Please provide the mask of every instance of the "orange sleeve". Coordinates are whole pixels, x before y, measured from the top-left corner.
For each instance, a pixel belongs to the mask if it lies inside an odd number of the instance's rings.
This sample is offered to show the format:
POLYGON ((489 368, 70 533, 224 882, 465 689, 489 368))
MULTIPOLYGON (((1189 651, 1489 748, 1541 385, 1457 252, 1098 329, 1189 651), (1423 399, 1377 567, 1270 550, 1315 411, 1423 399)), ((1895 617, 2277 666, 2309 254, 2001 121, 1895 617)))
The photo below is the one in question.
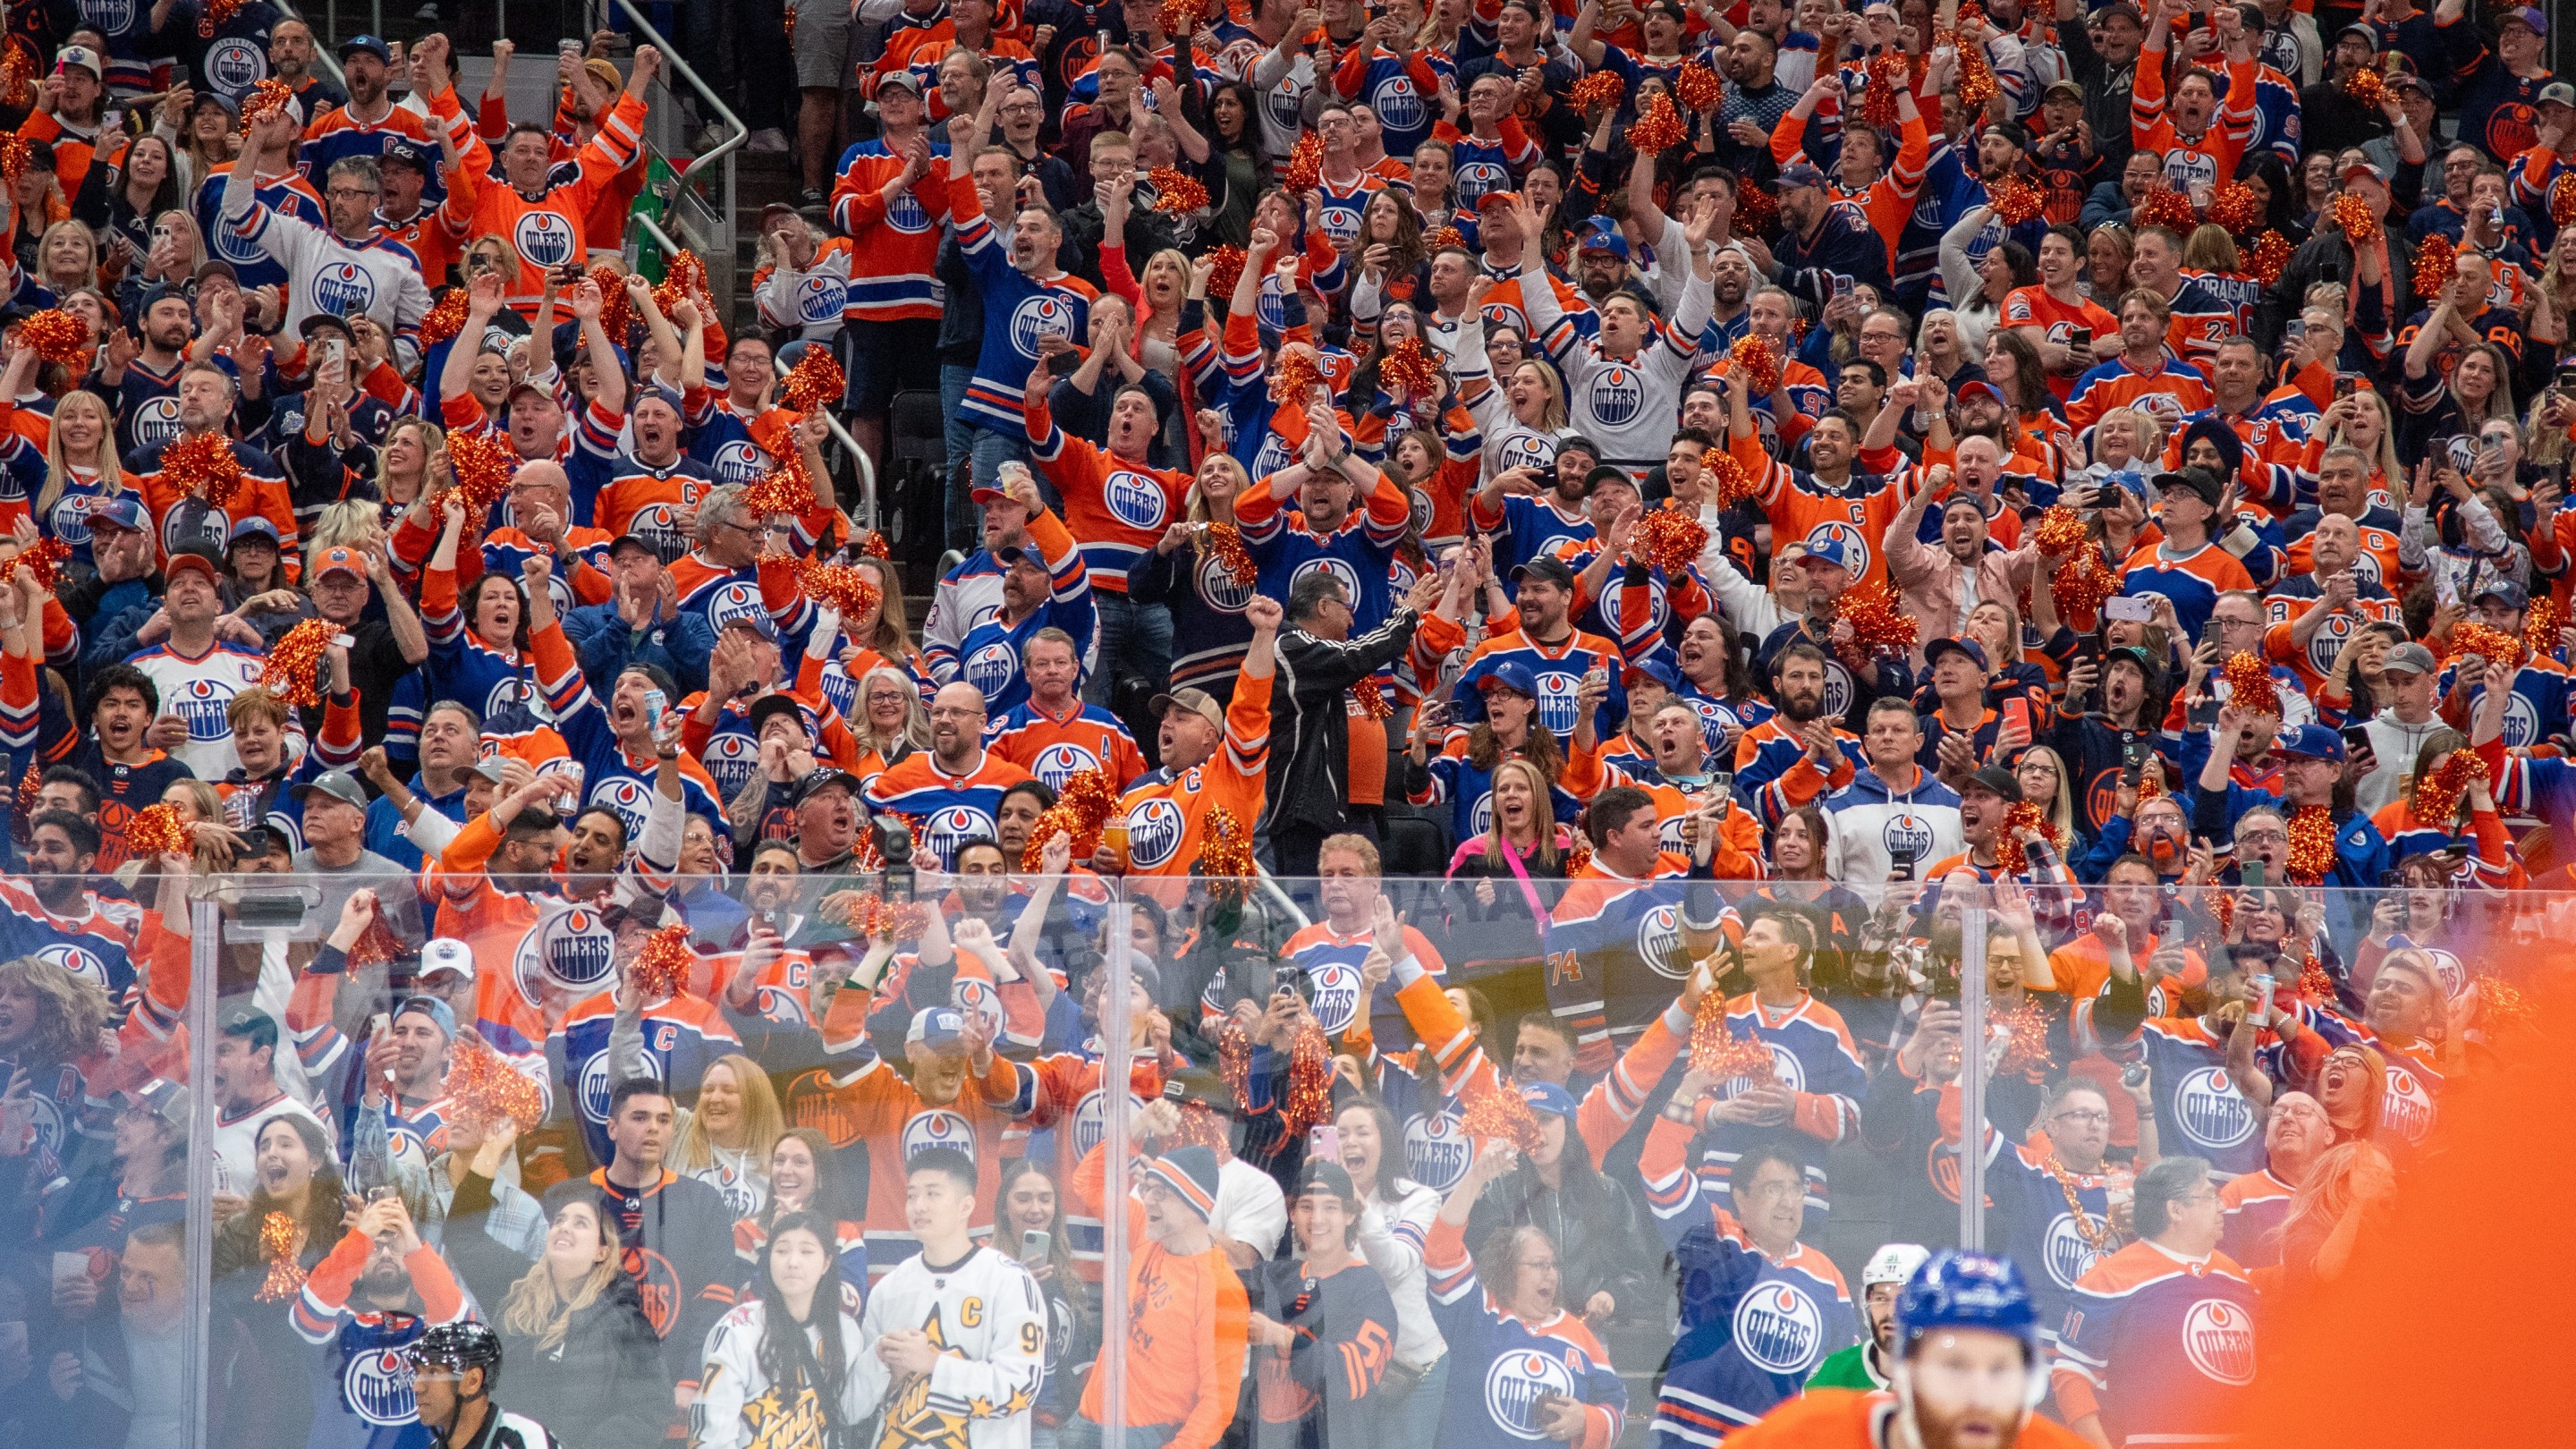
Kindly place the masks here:
POLYGON ((1169 1441, 1170 1449, 1213 1449, 1232 1419, 1238 1403, 1248 1351, 1248 1298, 1239 1279, 1220 1251, 1212 1249, 1197 1258, 1201 1305, 1197 1320, 1211 1336, 1200 1358, 1199 1390, 1192 1411, 1169 1441))

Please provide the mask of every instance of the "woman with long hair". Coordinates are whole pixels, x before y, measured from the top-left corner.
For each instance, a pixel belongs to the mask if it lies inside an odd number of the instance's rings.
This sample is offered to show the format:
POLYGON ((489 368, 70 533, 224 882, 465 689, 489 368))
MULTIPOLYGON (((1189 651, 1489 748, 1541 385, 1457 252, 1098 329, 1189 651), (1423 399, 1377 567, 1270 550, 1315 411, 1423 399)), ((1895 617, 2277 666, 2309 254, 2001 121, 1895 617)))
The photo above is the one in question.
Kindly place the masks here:
POLYGON ((858 1318, 842 1307, 834 1271, 830 1225, 809 1214, 792 1214, 773 1222, 749 1296, 708 1335, 699 1397, 692 1407, 693 1449, 808 1449, 832 1449, 858 1429, 869 1412, 871 1376, 858 1318), (815 1426, 810 1437, 782 1440, 762 1430, 772 1418, 815 1426))
MULTIPOLYGON (((395 420, 376 449, 375 483, 384 527, 390 531, 404 513, 430 490, 433 462, 444 457, 447 447, 445 431, 436 423, 422 417, 408 416, 395 420)), ((285 457, 290 468, 296 467, 300 455, 308 451, 298 438, 289 440, 285 457)), ((329 461, 335 465, 340 457, 335 449, 328 452, 329 461)))
POLYGON ((1444 227, 1456 225, 1455 178, 1455 156, 1450 144, 1434 138, 1417 147, 1411 158, 1413 184, 1411 198, 1418 223, 1426 236, 1444 227))
POLYGON ((1240 80, 1221 83, 1208 99, 1208 123, 1203 129, 1225 168, 1227 183, 1222 204, 1206 226, 1210 238, 1218 244, 1245 245, 1251 232, 1252 203, 1271 178, 1261 129, 1259 93, 1240 80))
MULTIPOLYGON (((1474 681, 1484 705, 1484 718, 1449 738, 1437 758, 1430 755, 1431 735, 1439 720, 1436 711, 1418 714, 1408 752, 1407 793, 1416 805, 1448 805, 1453 837, 1464 842, 1486 838, 1492 808, 1487 801, 1500 765, 1508 759, 1522 759, 1536 767, 1546 788, 1533 797, 1532 807, 1542 812, 1526 828, 1535 833, 1543 819, 1570 820, 1574 812, 1563 804, 1573 799, 1556 788, 1565 768, 1565 756, 1553 732, 1537 725, 1537 702, 1525 674, 1517 678, 1497 672, 1474 681)), ((1528 861, 1536 844, 1520 847, 1520 859, 1528 861)))
MULTIPOLYGON (((1388 350, 1405 342, 1422 340, 1421 318, 1412 302, 1397 300, 1387 304, 1364 355, 1352 374, 1347 394, 1365 411, 1354 419, 1354 445, 1376 453, 1388 447, 1389 435, 1414 427, 1438 426, 1443 416, 1449 385, 1445 364, 1433 375, 1431 393, 1391 389, 1381 371, 1388 350)), ((1474 437, 1472 426, 1457 429, 1468 437, 1474 437)))
POLYGON ((183 187, 192 195, 216 172, 233 161, 238 150, 238 131, 232 117, 218 96, 209 91, 197 93, 189 111, 180 149, 183 187))
POLYGON ((2073 841, 2090 831, 2081 831, 2083 813, 2075 809, 2068 768, 2061 756, 2050 746, 2034 744, 2022 750, 2013 768, 2022 801, 2039 807, 2059 838, 2073 841))
MULTIPOLYGON (((2398 453, 2396 419, 2389 401, 2380 391, 2364 388, 2331 403, 2321 416, 2320 425, 2312 434, 2312 457, 2338 446, 2351 446, 2372 461, 2368 485, 2371 506, 2397 509, 2406 491, 2407 473, 2398 453), (2318 448, 2313 439, 2321 431, 2324 445, 2318 448)), ((2302 483, 2312 490, 2315 480, 2303 471, 2302 483)))
POLYGON ((2278 1266, 2254 1270, 2254 1280, 2269 1302, 2291 1299, 2341 1278, 2364 1234, 2382 1219, 2394 1200, 2398 1187, 2395 1163, 2384 1148, 2368 1140, 2346 1141, 2323 1151, 2291 1194, 2290 1203, 2272 1236, 2279 1258, 2278 1266))
POLYGON ((212 1247, 211 1287, 259 1349, 258 1362, 272 1366, 268 1383, 234 1384, 234 1392, 280 1394, 273 1411, 282 1416, 279 1442, 301 1442, 313 1410, 302 1366, 312 1350, 296 1332, 289 1315, 297 1300, 296 1289, 286 1287, 285 1270, 292 1269, 295 1282, 311 1272, 342 1240, 349 1201, 324 1128, 307 1114, 280 1111, 260 1124, 253 1138, 254 1174, 245 1205, 217 1224, 212 1247), (283 1221, 282 1247, 271 1239, 271 1219, 283 1221))
POLYGON ((120 276, 130 272, 149 255, 155 244, 156 218, 185 206, 187 197, 172 143, 158 134, 146 133, 130 140, 115 165, 92 164, 73 202, 73 218, 105 238, 110 267, 120 276))
POLYGON ((64 394, 55 404, 45 452, 45 475, 29 509, 39 531, 70 546, 74 559, 95 564, 87 517, 111 499, 124 497, 142 506, 143 498, 124 479, 115 440, 115 421, 107 403, 96 393, 83 389, 64 394))
MULTIPOLYGON (((1519 361, 1499 385, 1486 378, 1468 377, 1458 392, 1484 438, 1484 466, 1489 477, 1507 466, 1506 457, 1553 457, 1557 443, 1570 434, 1563 384, 1554 368, 1534 358, 1519 361)), ((1472 307, 1460 321, 1457 334, 1459 357, 1471 356, 1484 345, 1482 322, 1472 307)))
POLYGON ((717 1189, 736 1218, 755 1215, 767 1199, 770 1189, 767 1169, 773 1147, 783 1127, 783 1115, 767 1074, 748 1056, 734 1053, 719 1057, 703 1071, 696 1099, 677 1130, 667 1165, 682 1176, 695 1178, 717 1189))
POLYGON ((1098 1323, 1070 1244, 1063 1207, 1064 1194, 1052 1174, 1037 1160, 1022 1158, 1004 1167, 996 1199, 996 1245, 1027 1267, 1046 1300, 1048 1326, 1045 1373, 1032 1413, 1032 1449, 1052 1449, 1059 1428, 1074 1415, 1081 1379, 1098 1354, 1098 1323))
POLYGON ((502 689, 515 686, 522 698, 529 694, 526 608, 517 581, 501 573, 480 573, 460 596, 457 581, 457 558, 467 510, 452 491, 444 498, 444 524, 423 574, 420 613, 429 632, 430 654, 421 674, 425 705, 455 699, 480 713, 496 708, 502 689))
POLYGON ((2294 181, 2282 156, 2267 147, 2250 152, 2239 164, 2237 178, 2249 188, 2262 215, 2252 234, 2258 236, 2265 230, 2278 231, 2294 250, 2307 239, 2311 229, 2303 217, 2303 181, 2294 181))
MULTIPOLYGON (((2432 364, 2441 338, 2435 322, 2428 322, 2406 352, 2405 379, 2398 396, 2399 416, 2398 458, 2408 464, 2427 456, 2437 442, 2462 433, 2474 437, 2488 421, 2514 421, 2512 389, 2513 365, 2496 343, 2482 339, 2463 348, 2445 379, 2432 364)), ((2434 457, 2437 468, 2448 464, 2448 457, 2434 457)))
POLYGON ((1970 260, 1965 247, 1984 229, 1993 212, 1989 205, 1970 207, 1945 233, 1940 244, 1939 258, 1950 296, 1963 356, 1983 356, 1988 335, 2002 328, 2003 304, 2012 291, 2037 284, 2038 276, 2035 260, 2027 246, 2007 239, 1991 247, 1982 258, 1970 260))
POLYGON ((1987 381, 1998 390, 2005 402, 2013 453, 2006 467, 2048 478, 2061 478, 2072 470, 2077 453, 2075 436, 2064 418, 2056 394, 2050 389, 2037 345, 2022 330, 1998 325, 1986 335, 1983 364, 1987 381))
POLYGON ((37 261, 34 280, 49 306, 78 290, 99 287, 99 244, 88 226, 67 218, 47 225, 37 244, 37 261))
POLYGON ((863 673, 858 684, 856 717, 849 724, 861 750, 858 774, 864 779, 931 745, 930 727, 918 684, 912 676, 890 664, 879 664, 863 673))
POLYGON ((1417 304, 1425 294, 1424 270, 1428 257, 1423 225, 1413 203, 1390 190, 1380 190, 1363 207, 1357 244, 1355 293, 1363 289, 1375 303, 1367 318, 1354 317, 1351 348, 1374 357, 1378 353, 1385 308, 1391 303, 1417 304))
POLYGON ((1245 614, 1253 586, 1234 576, 1210 534, 1216 526, 1236 527, 1236 503, 1253 485, 1245 467, 1223 448, 1210 447, 1197 464, 1187 506, 1188 529, 1170 529, 1130 572, 1131 597, 1139 607, 1163 604, 1172 611, 1176 645, 1170 678, 1173 687, 1198 687, 1222 703, 1230 701, 1238 669, 1249 648, 1252 630, 1245 614))
POLYGON ((778 1134, 766 1159, 770 1194, 763 1207, 735 1222, 735 1249, 745 1266, 746 1280, 757 1264, 774 1222, 801 1214, 831 1226, 841 1275, 843 1306, 855 1314, 862 1306, 869 1276, 864 1229, 853 1219, 864 1212, 829 1139, 814 1127, 788 1127, 778 1134))
POLYGON ((915 691, 929 672, 911 638, 899 571, 891 561, 861 554, 849 564, 870 574, 878 587, 876 600, 868 610, 839 620, 837 656, 821 648, 809 650, 801 661, 796 690, 809 698, 818 696, 831 703, 855 729, 863 709, 862 681, 880 669, 890 669, 915 681, 915 691))
POLYGON ((2135 238, 2127 227, 2117 222, 2105 222, 2092 230, 2086 240, 2085 287, 2091 300, 2107 309, 2128 289, 2128 270, 2134 255, 2135 238))

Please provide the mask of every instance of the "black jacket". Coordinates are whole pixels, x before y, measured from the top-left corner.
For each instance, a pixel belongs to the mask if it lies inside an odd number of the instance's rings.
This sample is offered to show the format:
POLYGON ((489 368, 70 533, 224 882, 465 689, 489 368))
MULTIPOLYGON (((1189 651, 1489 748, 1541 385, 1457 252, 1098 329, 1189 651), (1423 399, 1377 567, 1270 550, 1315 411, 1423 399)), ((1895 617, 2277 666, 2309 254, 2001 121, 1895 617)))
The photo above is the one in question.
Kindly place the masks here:
POLYGON ((1283 820, 1337 831, 1348 824, 1348 695, 1357 683, 1404 653, 1420 620, 1413 610, 1399 603, 1385 622, 1365 635, 1345 641, 1325 641, 1291 625, 1277 635, 1277 670, 1271 694, 1271 755, 1264 826, 1273 829, 1283 820))

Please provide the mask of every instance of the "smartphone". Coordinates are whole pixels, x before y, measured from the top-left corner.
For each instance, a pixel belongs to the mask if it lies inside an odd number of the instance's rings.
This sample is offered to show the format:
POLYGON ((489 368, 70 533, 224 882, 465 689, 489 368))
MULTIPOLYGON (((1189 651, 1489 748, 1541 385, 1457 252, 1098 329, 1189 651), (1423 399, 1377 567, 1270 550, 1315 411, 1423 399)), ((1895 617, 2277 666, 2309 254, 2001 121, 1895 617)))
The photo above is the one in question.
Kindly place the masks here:
POLYGON ((2240 874, 2243 885, 2249 889, 2262 889, 2267 873, 2264 861, 2257 859, 2246 862, 2241 868, 2240 874))
POLYGON ((2114 621, 2144 623, 2151 621, 2153 610, 2150 601, 2144 598, 2132 596, 2114 596, 2104 601, 2103 616, 2114 621))
POLYGON ((1720 818, 1731 809, 1731 798, 1734 773, 1730 770, 1712 771, 1710 793, 1725 803, 1720 818))
POLYGON ((2088 326, 2071 327, 2064 345, 2072 349, 2089 348, 2094 338, 2093 330, 2088 326))
POLYGON ((1338 1126, 1330 1123, 1318 1125, 1311 1129, 1308 1156, 1310 1161, 1318 1160, 1338 1163, 1340 1159, 1338 1126))
POLYGON ((1079 367, 1082 359, 1078 351, 1069 349, 1053 354, 1048 360, 1047 366, 1051 375, 1059 378, 1068 376, 1079 367))
POLYGON ((1918 854, 1911 846, 1890 852, 1891 870, 1907 881, 1913 881, 1917 879, 1918 854))
POLYGON ((2123 760, 2120 777, 2123 786, 2134 788, 2141 780, 2146 748, 2144 739, 2140 737, 2131 737, 2123 743, 2123 760))
POLYGON ((2147 1081, 2149 1070, 2147 1063, 2143 1059, 2129 1063, 2122 1068, 2121 1077, 2124 1086, 2132 1088, 2142 1085, 2147 1081))
POLYGON ((2187 711, 2187 722, 2193 729, 2209 729, 2217 723, 2222 704, 2214 697, 2206 697, 2190 705, 2187 711))
POLYGON ((2350 375, 2338 375, 2334 382, 2333 397, 2339 400, 2353 396, 2357 392, 2358 378, 2350 375))
POLYGON ((2302 319, 2291 319, 2284 322, 2282 332, 2282 339, 2285 344, 2294 344, 2304 339, 2305 325, 2302 319))
POLYGON ((1027 1265, 1043 1262, 1051 1253, 1052 1235, 1048 1230, 1031 1229, 1023 1232, 1019 1253, 1020 1261, 1027 1265))
POLYGON ((2366 726, 2347 726, 2338 731, 2349 753, 2371 750, 2371 742, 2366 726))
POLYGON ((2213 616, 2204 623, 2199 642, 2203 646, 2217 646, 2221 643, 2223 626, 2222 621, 2213 616))
POLYGON ((2029 736, 2031 722, 2029 701, 2021 697, 2011 697, 2002 702, 2000 729, 2008 729, 2016 725, 2020 727, 2025 737, 2029 736))

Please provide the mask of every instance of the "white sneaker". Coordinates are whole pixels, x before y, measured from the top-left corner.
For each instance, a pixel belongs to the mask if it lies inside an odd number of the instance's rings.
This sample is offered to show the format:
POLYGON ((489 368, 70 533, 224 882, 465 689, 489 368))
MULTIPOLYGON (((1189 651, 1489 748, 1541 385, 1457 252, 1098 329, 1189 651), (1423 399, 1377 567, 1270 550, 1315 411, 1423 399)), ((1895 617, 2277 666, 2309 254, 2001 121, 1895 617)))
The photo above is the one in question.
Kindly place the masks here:
POLYGON ((787 154, 790 150, 790 143, 780 128, 770 127, 752 131, 745 146, 748 152, 760 154, 787 154))

